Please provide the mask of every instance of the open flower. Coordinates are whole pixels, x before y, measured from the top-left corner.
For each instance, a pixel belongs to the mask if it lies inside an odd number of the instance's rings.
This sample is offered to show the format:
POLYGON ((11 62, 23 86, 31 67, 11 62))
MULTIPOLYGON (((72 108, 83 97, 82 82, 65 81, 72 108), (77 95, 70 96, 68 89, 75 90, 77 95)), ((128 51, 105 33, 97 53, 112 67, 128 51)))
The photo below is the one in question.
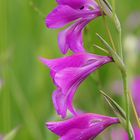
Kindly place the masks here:
POLYGON ((64 54, 66 54, 68 50, 69 49, 76 53, 79 52, 83 52, 85 51, 83 45, 82 36, 82 32, 85 26, 92 20, 101 15, 100 9, 95 0, 57 0, 58 6, 47 16, 46 20, 46 24, 48 28, 60 28, 73 21, 75 21, 73 24, 63 31, 59 33, 58 41, 60 48, 61 52, 64 54))
POLYGON ((106 128, 113 124, 115 124, 119 123, 119 120, 116 118, 114 118, 106 116, 99 115, 97 114, 87 113, 85 114, 79 115, 70 119, 64 121, 58 122, 49 122, 46 124, 47 128, 57 135, 60 136, 60 140, 89 140, 93 139, 106 128))
POLYGON ((84 80, 93 72, 99 68, 103 65, 112 61, 112 58, 111 58, 107 56, 101 56, 93 54, 87 53, 78 53, 71 56, 61 58, 50 60, 44 58, 40 58, 41 61, 51 69, 51 75, 55 84, 57 87, 53 94, 53 102, 57 111, 57 113, 63 117, 63 119, 66 115, 67 109, 76 116, 76 112, 72 104, 73 97, 77 89, 83 80, 84 80))

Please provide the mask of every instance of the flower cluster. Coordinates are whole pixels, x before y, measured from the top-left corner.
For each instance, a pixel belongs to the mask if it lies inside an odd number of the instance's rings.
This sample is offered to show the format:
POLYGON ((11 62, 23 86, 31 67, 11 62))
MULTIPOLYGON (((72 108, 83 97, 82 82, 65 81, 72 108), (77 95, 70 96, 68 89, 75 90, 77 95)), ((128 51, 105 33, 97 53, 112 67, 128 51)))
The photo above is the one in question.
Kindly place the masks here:
POLYGON ((48 59, 40 57, 40 61, 51 69, 51 76, 56 87, 56 89, 53 93, 52 97, 54 106, 58 115, 59 115, 63 118, 67 118, 67 113, 68 109, 73 115, 72 118, 58 122, 49 122, 46 124, 47 128, 59 136, 61 140, 71 140, 69 139, 78 140, 88 140, 93 139, 101 132, 110 125, 114 124, 119 123, 119 119, 100 115, 91 113, 87 113, 79 114, 74 107, 73 103, 73 99, 76 92, 81 83, 92 73, 104 65, 108 63, 113 61, 112 57, 108 56, 102 56, 94 54, 89 53, 84 49, 83 36, 82 32, 87 24, 91 21, 98 17, 102 15, 99 5, 93 0, 56 0, 58 5, 46 18, 46 24, 48 28, 59 28, 63 27, 69 23, 74 22, 69 27, 59 33, 58 38, 58 44, 62 54, 66 54, 70 50, 74 53, 70 56, 65 56, 61 58, 53 59, 48 59))

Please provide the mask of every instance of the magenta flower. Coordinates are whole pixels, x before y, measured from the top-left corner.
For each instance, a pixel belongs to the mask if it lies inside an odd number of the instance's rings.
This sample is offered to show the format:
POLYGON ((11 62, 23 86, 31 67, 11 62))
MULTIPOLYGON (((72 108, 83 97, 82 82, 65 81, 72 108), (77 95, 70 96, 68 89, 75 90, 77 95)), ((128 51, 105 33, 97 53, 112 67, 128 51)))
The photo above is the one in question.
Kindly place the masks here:
POLYGON ((113 124, 115 124, 119 123, 119 120, 116 118, 114 118, 106 116, 98 115, 99 114, 86 113, 88 114, 83 114, 72 118, 64 121, 58 122, 49 122, 46 124, 47 128, 57 135, 61 137, 60 138, 59 140, 88 140, 93 139, 106 128, 113 124))
POLYGON ((40 58, 41 61, 51 69, 51 75, 55 84, 57 87, 53 94, 53 102, 57 111, 57 113, 63 117, 63 119, 66 115, 67 109, 73 114, 76 115, 76 112, 72 104, 73 97, 77 89, 82 81, 86 79, 87 75, 88 76, 97 69, 101 67, 103 65, 112 61, 112 58, 105 56, 101 56, 93 54, 85 53, 78 53, 71 56, 61 58, 50 60, 42 58, 40 58))
POLYGON ((64 54, 66 54, 68 50, 69 49, 76 53, 79 52, 83 52, 85 51, 83 45, 82 36, 82 32, 85 26, 92 20, 101 15, 100 9, 95 0, 57 0, 58 6, 47 16, 46 20, 46 24, 48 28, 60 28, 73 21, 76 21, 73 24, 63 31, 59 33, 58 41, 60 48, 61 52, 64 54))

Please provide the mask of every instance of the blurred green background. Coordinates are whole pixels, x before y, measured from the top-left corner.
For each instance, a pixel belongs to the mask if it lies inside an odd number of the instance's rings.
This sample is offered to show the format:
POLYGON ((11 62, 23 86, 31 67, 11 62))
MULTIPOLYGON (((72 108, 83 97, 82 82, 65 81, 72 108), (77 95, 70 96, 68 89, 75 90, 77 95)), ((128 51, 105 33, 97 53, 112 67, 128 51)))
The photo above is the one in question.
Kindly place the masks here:
MULTIPOLYGON (((45 18, 50 11, 56 6, 55 0, 0 0, 0 78, 2 81, 2 86, 0 86, 0 134, 5 134, 9 132, 14 128, 18 127, 20 128, 16 136, 15 140, 52 140, 59 139, 46 129, 45 124, 46 121, 61 120, 56 115, 51 98, 52 93, 55 88, 49 74, 49 69, 39 62, 38 57, 41 56, 49 58, 56 58, 62 56, 58 48, 57 41, 57 34, 60 30, 55 30, 47 29, 45 25, 45 18)), ((82 84, 78 90, 74 102, 75 106, 81 110, 109 115, 113 114, 99 92, 99 89, 104 89, 114 96, 111 91, 110 85, 112 81, 120 79, 120 74, 115 65, 113 64, 108 64, 93 74, 85 81, 82 84)), ((137 18, 131 20, 130 15, 136 12, 140 12, 140 0, 116 0, 116 11, 122 24, 123 30, 123 41, 129 34, 140 38, 140 27, 139 25, 133 28, 130 22, 137 23, 137 18)), ((98 32, 108 40, 105 31, 102 18, 98 18, 97 20, 90 23, 84 33, 85 46, 89 52, 95 52, 99 54, 103 54, 101 52, 93 47, 93 44, 99 44, 99 41, 94 33, 98 32)), ((117 33, 114 28, 114 26, 110 19, 107 20, 112 33, 112 35, 116 44, 118 43, 117 39, 117 33)), ((140 70, 134 68, 132 73, 138 74, 140 70)), ((121 100, 118 96, 117 100, 121 102, 121 100)))

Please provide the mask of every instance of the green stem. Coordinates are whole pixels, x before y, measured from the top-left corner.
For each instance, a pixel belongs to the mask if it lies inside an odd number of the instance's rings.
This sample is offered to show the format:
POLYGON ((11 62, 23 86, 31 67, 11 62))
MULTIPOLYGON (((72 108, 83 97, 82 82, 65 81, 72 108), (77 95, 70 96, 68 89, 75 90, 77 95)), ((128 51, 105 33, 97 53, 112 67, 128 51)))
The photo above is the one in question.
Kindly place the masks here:
POLYGON ((129 91, 128 86, 127 73, 123 71, 122 72, 123 85, 124 89, 125 103, 126 118, 126 129, 128 133, 129 139, 130 140, 135 140, 134 133, 133 134, 133 129, 130 122, 130 113, 129 106, 130 108, 129 103, 129 91))
POLYGON ((123 57, 123 53, 122 40, 122 34, 121 29, 120 27, 119 34, 119 42, 120 54, 121 58, 124 59, 123 57))
POLYGON ((122 59, 125 59, 123 57, 123 53, 122 40, 122 30, 120 22, 117 16, 117 15, 114 14, 113 17, 115 25, 119 35, 118 35, 119 49, 119 53, 122 59))
MULTIPOLYGON (((120 20, 116 20, 119 22, 117 22, 118 24, 117 28, 118 26, 119 40, 119 45, 120 51, 120 55, 123 61, 124 61, 123 51, 122 42, 122 36, 121 25, 119 21, 120 20)), ((136 112, 136 107, 135 107, 133 99, 131 93, 128 91, 127 90, 129 98, 131 103, 134 114, 134 116, 135 116, 138 127, 140 128, 140 123, 137 111, 136 112)), ((118 19, 117 17, 116 19, 118 19)))
MULTIPOLYGON (((130 116, 130 112, 129 107, 130 109, 129 102, 129 98, 131 95, 129 93, 128 82, 126 69, 122 70, 121 71, 123 83, 124 93, 125 99, 125 103, 126 119, 126 129, 128 133, 129 139, 130 140, 135 140, 135 138, 132 126, 131 127, 130 116)), ((122 43, 122 31, 120 22, 117 16, 114 18, 115 24, 116 22, 116 27, 118 31, 119 35, 119 46, 120 52, 119 50, 120 56, 123 62, 124 62, 123 50, 122 43)))

